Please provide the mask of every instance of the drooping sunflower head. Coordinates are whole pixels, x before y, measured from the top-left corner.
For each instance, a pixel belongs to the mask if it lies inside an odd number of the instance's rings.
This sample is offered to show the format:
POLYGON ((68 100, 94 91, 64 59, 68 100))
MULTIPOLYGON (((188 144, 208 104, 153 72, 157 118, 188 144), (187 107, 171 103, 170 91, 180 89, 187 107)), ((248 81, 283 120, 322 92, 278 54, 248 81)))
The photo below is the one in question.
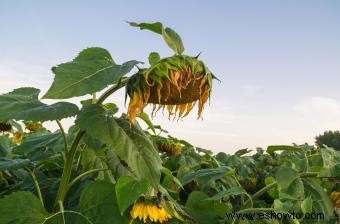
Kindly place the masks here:
POLYGON ((159 151, 173 155, 180 155, 182 151, 182 145, 179 143, 169 138, 166 138, 158 136, 154 136, 153 139, 156 144, 159 151))
POLYGON ((335 191, 331 193, 330 198, 332 202, 333 203, 335 208, 339 209, 340 207, 340 193, 339 191, 335 191))
POLYGON ((130 214, 133 219, 138 219, 144 223, 146 223, 148 219, 152 222, 158 222, 162 223, 172 218, 170 214, 160 205, 154 204, 156 203, 146 202, 136 202, 133 207, 130 213, 130 214))
POLYGON ((36 131, 41 128, 42 128, 42 127, 41 123, 35 122, 25 122, 24 125, 25 123, 25 128, 30 131, 32 132, 36 131))
POLYGON ((157 111, 162 108, 167 110, 169 114, 169 118, 174 117, 182 118, 188 115, 195 105, 198 104, 198 117, 200 118, 204 108, 204 106, 210 96, 212 85, 212 80, 214 76, 205 65, 203 62, 194 57, 183 55, 176 55, 171 57, 165 58, 155 63, 148 69, 142 69, 130 78, 126 87, 126 93, 130 98, 130 102, 128 108, 128 113, 131 123, 134 123, 135 117, 139 115, 148 104, 152 104, 153 108, 152 115, 154 116, 157 111))
POLYGON ((6 132, 11 130, 12 129, 12 125, 10 123, 4 122, 0 122, 0 132, 6 132))

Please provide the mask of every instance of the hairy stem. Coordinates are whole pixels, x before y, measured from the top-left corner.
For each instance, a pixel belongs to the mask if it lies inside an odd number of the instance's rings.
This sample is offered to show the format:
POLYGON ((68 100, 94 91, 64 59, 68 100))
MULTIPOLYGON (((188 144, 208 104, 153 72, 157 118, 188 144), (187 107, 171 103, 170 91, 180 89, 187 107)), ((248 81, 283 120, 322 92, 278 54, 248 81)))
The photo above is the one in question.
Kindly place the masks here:
POLYGON ((72 180, 68 185, 68 189, 69 189, 83 177, 93 173, 101 171, 105 171, 109 169, 103 168, 97 168, 99 169, 95 169, 87 171, 81 174, 72 180))
POLYGON ((125 86, 128 80, 129 79, 121 79, 118 83, 110 88, 105 92, 104 91, 103 95, 98 98, 97 103, 97 104, 101 104, 112 94, 121 88, 125 86))
POLYGON ((34 184, 39 198, 43 207, 44 207, 44 202, 41 191, 38 181, 35 174, 34 173, 31 169, 27 168, 26 169, 30 174, 32 178, 34 184))
POLYGON ((72 171, 72 168, 74 157, 78 147, 78 145, 82 137, 85 133, 84 131, 79 131, 77 134, 76 138, 74 140, 69 152, 66 153, 66 161, 65 161, 62 175, 61 179, 60 184, 57 195, 54 205, 55 206, 60 202, 58 201, 64 202, 64 199, 68 189, 68 183, 69 183, 72 171))
POLYGON ((56 124, 57 123, 60 130, 62 134, 64 143, 64 152, 67 153, 68 149, 68 145, 66 135, 63 127, 59 120, 56 120, 56 124))

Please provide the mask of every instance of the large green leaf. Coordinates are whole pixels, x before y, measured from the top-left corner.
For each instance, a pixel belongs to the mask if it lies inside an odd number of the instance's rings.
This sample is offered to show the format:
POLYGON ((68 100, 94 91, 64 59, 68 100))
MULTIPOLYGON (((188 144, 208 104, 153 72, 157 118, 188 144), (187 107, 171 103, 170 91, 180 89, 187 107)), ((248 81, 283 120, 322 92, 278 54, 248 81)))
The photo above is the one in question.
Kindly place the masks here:
POLYGON ((304 214, 309 213, 311 213, 313 208, 313 201, 310 195, 309 197, 307 197, 303 200, 301 204, 301 208, 304 214))
POLYGON ((225 218, 225 214, 228 212, 231 212, 231 208, 229 204, 224 204, 208 200, 209 198, 205 193, 197 191, 195 191, 190 194, 188 199, 185 205, 188 209, 188 213, 200 224, 216 224, 221 223, 217 220, 225 218))
POLYGON ((209 181, 213 181, 218 179, 224 176, 235 172, 229 167, 225 166, 214 169, 204 169, 196 171, 191 172, 186 174, 180 179, 183 185, 185 185, 194 180, 198 181, 200 183, 205 184, 209 182, 209 181))
POLYGON ((122 216, 124 212, 130 205, 131 205, 143 194, 147 192, 149 186, 148 182, 144 179, 143 179, 139 181, 135 180, 133 177, 129 176, 122 176, 117 182, 115 188, 117 200, 117 202, 122 216))
POLYGON ((98 105, 91 105, 86 107, 82 110, 77 118, 76 122, 82 130, 84 130, 91 136, 106 144, 119 158, 127 163, 130 170, 140 179, 145 178, 156 187, 159 183, 161 166, 161 161, 158 153, 150 139, 148 138, 137 124, 131 125, 128 120, 121 118, 115 118, 107 115, 104 109, 98 105))
POLYGON ((17 169, 22 168, 27 166, 32 163, 31 162, 29 159, 14 159, 0 158, 0 171, 5 170, 13 169, 17 169))
POLYGON ((45 210, 38 198, 29 192, 16 192, 0 200, 0 224, 39 224, 43 223, 48 214, 45 210))
POLYGON ((95 47, 83 50, 79 54, 73 61, 61 64, 51 69, 55 75, 54 82, 48 91, 44 96, 44 98, 55 99, 63 99, 95 93, 103 89, 109 85, 113 84, 119 80, 119 78, 131 71, 132 68, 140 62, 134 61, 129 61, 121 65, 115 64, 109 52, 102 48, 95 47))
POLYGON ((97 181, 90 184, 84 189, 80 198, 79 207, 81 213, 89 219, 93 223, 97 224, 128 223, 130 217, 126 216, 121 216, 118 207, 115 194, 115 186, 109 182, 101 181, 97 181))
POLYGON ((243 188, 239 186, 234 186, 236 187, 230 187, 232 188, 222 191, 218 192, 217 194, 212 197, 206 200, 212 200, 214 201, 219 200, 225 197, 230 196, 235 196, 243 194, 247 194, 247 193, 243 188))
POLYGON ((0 136, 0 157, 4 157, 9 153, 11 145, 11 142, 9 138, 5 136, 0 136))
POLYGON ((130 25, 135 27, 139 27, 141 29, 146 29, 156 33, 162 35, 164 39, 167 44, 175 53, 179 55, 183 53, 184 49, 183 43, 181 38, 175 31, 168 27, 165 28, 162 23, 158 22, 152 23, 141 23, 129 22, 130 25))
POLYGON ((172 174, 172 171, 165 167, 164 166, 161 170, 162 174, 166 175, 164 176, 166 177, 174 183, 178 185, 180 188, 184 189, 182 184, 181 183, 179 179, 172 174))
POLYGON ((39 101, 38 97, 40 90, 35 88, 20 88, 8 93, 0 95, 0 122, 1 120, 5 121, 10 119, 21 120, 40 121, 55 120, 73 116, 77 114, 79 108, 75 105, 67 102, 60 102, 50 105, 45 104, 39 101))
POLYGON ((112 173, 116 179, 119 179, 119 177, 124 176, 133 176, 135 175, 131 173, 125 163, 124 165, 123 163, 113 151, 107 151, 106 155, 105 156, 105 162, 112 173))
POLYGON ((284 201, 284 202, 278 199, 275 199, 274 202, 274 211, 277 213, 288 213, 293 206, 293 202, 291 201, 284 201))
POLYGON ((63 147, 63 142, 62 135, 60 131, 57 131, 53 133, 45 133, 38 135, 36 135, 25 137, 24 141, 19 145, 12 150, 16 153, 24 154, 32 152, 38 149, 46 148, 55 150, 59 149, 63 147))
POLYGON ((327 194, 323 188, 317 183, 313 183, 311 180, 303 179, 303 181, 305 192, 305 196, 306 198, 311 197, 313 201, 312 208, 313 212, 318 213, 323 213, 325 217, 325 220, 328 220, 334 217, 333 206, 327 194))
POLYGON ((340 152, 335 150, 331 148, 324 148, 320 150, 323 162, 323 167, 320 172, 319 175, 319 176, 324 177, 340 177, 340 152))
POLYGON ((281 167, 276 173, 275 178, 278 184, 279 198, 283 200, 302 200, 304 197, 304 187, 301 179, 297 172, 292 169, 284 167, 281 167))

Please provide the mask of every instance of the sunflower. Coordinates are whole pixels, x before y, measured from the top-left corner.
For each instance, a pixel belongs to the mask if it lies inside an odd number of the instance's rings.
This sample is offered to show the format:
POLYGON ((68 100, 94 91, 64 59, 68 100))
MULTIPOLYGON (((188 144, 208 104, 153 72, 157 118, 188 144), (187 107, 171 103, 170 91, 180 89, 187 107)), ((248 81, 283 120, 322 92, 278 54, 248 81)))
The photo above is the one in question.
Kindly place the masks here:
POLYGON ((159 151, 162 152, 168 153, 173 155, 177 155, 181 154, 182 149, 182 145, 178 143, 171 139, 169 139, 159 136, 153 136, 153 139, 155 142, 159 151))
POLYGON ((12 139, 13 143, 20 143, 23 139, 23 133, 19 132, 17 132, 13 135, 12 139))
POLYGON ((135 122, 135 117, 139 115, 148 104, 153 104, 152 116, 154 116, 157 111, 162 108, 167 110, 169 114, 169 119, 173 116, 175 120, 176 115, 179 119, 188 115, 195 105, 198 104, 198 118, 200 118, 204 108, 204 106, 208 99, 212 88, 212 80, 214 76, 205 65, 202 61, 198 60, 197 57, 192 57, 184 55, 176 55, 171 57, 165 58, 155 63, 149 69, 141 69, 129 79, 126 88, 126 94, 130 96, 130 100, 128 108, 128 113, 131 124, 135 122))
POLYGON ((147 220, 148 219, 153 222, 158 222, 162 223, 165 221, 167 221, 172 218, 170 214, 168 214, 166 210, 162 207, 158 205, 151 203, 150 203, 139 202, 135 203, 130 213, 131 217, 135 219, 139 218, 139 220, 144 222, 145 224, 147 220))
POLYGON ((12 125, 8 123, 4 122, 0 122, 0 132, 6 132, 11 130, 12 129, 12 125))
POLYGON ((26 122, 25 124, 25 128, 30 131, 33 132, 41 128, 43 126, 39 123, 35 122, 26 122))
POLYGON ((337 192, 335 191, 331 193, 330 198, 335 207, 335 208, 340 209, 340 193, 339 191, 337 192))

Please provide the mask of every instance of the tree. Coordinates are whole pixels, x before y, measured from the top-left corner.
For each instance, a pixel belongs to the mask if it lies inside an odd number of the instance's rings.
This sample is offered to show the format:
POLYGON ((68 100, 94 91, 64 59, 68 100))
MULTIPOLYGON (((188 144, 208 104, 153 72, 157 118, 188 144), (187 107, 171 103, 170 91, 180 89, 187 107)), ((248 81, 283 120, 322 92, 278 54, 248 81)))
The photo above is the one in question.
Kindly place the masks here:
POLYGON ((315 138, 316 141, 315 142, 318 147, 322 147, 325 145, 326 145, 335 149, 336 150, 340 151, 340 132, 338 131, 325 131, 324 133, 316 137, 315 138))

